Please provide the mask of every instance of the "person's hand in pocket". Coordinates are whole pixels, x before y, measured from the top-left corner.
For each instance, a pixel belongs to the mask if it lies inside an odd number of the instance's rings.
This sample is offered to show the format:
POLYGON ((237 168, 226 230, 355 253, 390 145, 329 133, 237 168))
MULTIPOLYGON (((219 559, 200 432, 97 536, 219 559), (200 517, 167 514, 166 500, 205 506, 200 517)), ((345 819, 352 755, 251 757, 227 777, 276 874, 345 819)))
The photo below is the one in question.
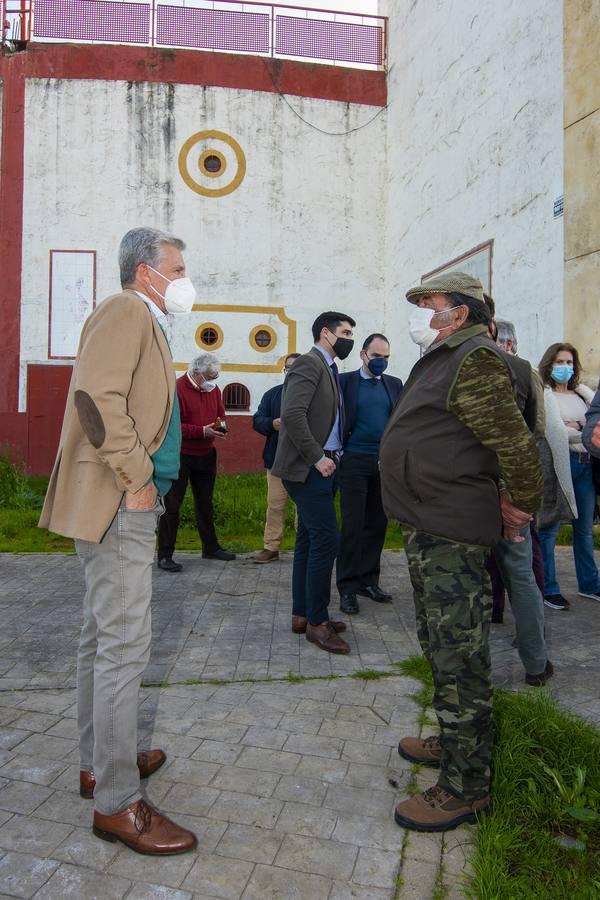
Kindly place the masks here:
POLYGON ((154 482, 150 482, 138 491, 134 493, 126 492, 125 499, 125 507, 129 510, 145 511, 153 509, 156 505, 158 494, 154 482))

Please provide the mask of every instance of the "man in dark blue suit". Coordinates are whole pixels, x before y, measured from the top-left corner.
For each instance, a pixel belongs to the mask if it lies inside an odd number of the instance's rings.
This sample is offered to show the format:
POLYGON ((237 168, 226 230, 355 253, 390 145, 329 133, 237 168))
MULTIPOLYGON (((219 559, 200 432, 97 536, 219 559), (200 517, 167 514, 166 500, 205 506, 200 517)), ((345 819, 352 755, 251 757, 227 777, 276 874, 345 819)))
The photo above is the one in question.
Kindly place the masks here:
MULTIPOLYGON (((267 510, 264 534, 264 548, 252 557, 253 561, 261 564, 276 561, 279 557, 279 550, 283 537, 288 494, 280 479, 271 472, 277 449, 280 425, 281 403, 284 382, 270 389, 263 395, 258 408, 253 417, 253 429, 266 437, 263 453, 263 459, 267 475, 267 510)), ((301 354, 293 353, 287 356, 284 362, 284 379, 294 362, 301 354)))
POLYGON ((402 382, 398 378, 384 374, 390 354, 389 342, 383 334, 370 334, 365 341, 361 353, 362 366, 358 371, 339 375, 344 399, 345 417, 344 450, 340 468, 340 501, 342 520, 340 548, 337 559, 337 585, 340 596, 340 610, 348 614, 359 613, 357 593, 377 602, 391 602, 392 597, 379 588, 380 559, 385 537, 387 521, 382 505, 379 469, 379 444, 388 419, 402 389, 402 382))

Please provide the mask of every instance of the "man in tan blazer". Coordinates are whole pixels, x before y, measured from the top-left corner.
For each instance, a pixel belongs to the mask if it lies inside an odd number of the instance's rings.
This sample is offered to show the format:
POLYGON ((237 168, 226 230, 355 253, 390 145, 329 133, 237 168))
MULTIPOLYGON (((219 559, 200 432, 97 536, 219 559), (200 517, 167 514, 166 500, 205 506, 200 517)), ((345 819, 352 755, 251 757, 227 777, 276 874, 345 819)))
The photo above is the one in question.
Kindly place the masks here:
POLYGON ((167 759, 162 749, 137 752, 137 704, 142 675, 149 659, 151 578, 157 520, 164 507, 162 498, 178 475, 181 432, 172 360, 165 333, 169 313, 190 312, 196 294, 185 273, 181 240, 152 228, 136 228, 127 233, 120 244, 119 259, 123 291, 104 300, 84 323, 68 397, 59 448, 39 525, 75 539, 75 546, 84 570, 86 586, 78 660, 78 722, 80 738, 80 796, 94 799, 94 834, 112 842, 120 840, 137 852, 156 854, 182 853, 197 846, 196 837, 161 814, 140 796, 140 778, 154 773, 167 759))
POLYGON ((348 645, 338 634, 346 629, 345 623, 329 621, 328 609, 332 568, 338 551, 339 536, 334 501, 337 485, 337 469, 341 454, 344 425, 343 397, 339 385, 339 377, 335 358, 344 359, 352 351, 355 321, 348 315, 332 311, 323 313, 314 321, 312 328, 315 345, 309 352, 299 357, 287 375, 282 400, 279 440, 272 473, 282 479, 285 488, 297 507, 298 521, 292 580, 293 608, 292 629, 325 651, 346 654, 351 650, 348 645))

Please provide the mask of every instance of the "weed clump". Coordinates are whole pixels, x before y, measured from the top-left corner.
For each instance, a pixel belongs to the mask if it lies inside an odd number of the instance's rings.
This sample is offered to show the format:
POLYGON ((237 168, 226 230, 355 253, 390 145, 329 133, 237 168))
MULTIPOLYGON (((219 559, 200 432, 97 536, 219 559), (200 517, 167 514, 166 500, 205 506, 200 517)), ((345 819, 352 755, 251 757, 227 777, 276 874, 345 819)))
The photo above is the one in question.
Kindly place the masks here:
POLYGON ((42 504, 41 498, 30 489, 28 481, 22 469, 12 462, 6 450, 0 450, 0 509, 24 510, 29 509, 39 509, 42 504))

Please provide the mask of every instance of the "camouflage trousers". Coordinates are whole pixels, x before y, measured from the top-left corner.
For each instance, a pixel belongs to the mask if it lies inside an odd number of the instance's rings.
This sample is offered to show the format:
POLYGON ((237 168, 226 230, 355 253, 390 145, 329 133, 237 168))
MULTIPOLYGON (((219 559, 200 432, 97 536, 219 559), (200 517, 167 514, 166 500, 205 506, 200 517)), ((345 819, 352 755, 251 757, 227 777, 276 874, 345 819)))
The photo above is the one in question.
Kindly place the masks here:
POLYGON ((490 581, 484 564, 488 551, 482 547, 454 542, 402 525, 410 576, 414 593, 418 637, 425 656, 431 664, 435 686, 433 704, 440 726, 442 754, 439 784, 456 795, 467 800, 482 798, 489 793, 492 744, 492 694, 489 638, 492 604, 490 581))

